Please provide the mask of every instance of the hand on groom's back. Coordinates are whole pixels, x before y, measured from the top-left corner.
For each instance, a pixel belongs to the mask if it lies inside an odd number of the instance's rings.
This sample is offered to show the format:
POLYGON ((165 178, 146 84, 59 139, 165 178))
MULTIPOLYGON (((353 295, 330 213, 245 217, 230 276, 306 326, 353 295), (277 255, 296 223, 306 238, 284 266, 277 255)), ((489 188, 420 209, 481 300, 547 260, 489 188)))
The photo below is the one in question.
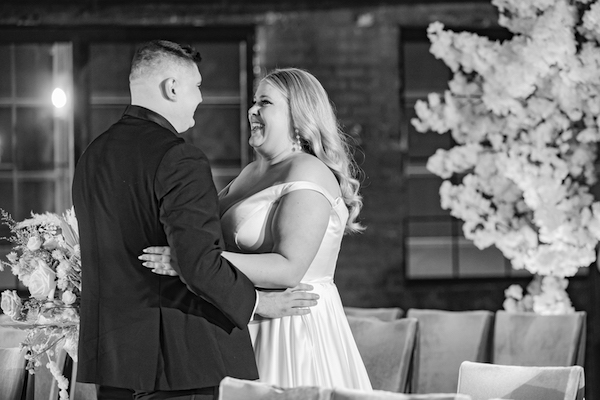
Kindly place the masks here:
POLYGON ((318 294, 309 292, 314 289, 312 285, 301 283, 293 288, 289 288, 283 291, 258 291, 259 299, 255 314, 268 318, 278 318, 286 316, 303 315, 311 313, 310 308, 316 305, 319 298, 318 294))

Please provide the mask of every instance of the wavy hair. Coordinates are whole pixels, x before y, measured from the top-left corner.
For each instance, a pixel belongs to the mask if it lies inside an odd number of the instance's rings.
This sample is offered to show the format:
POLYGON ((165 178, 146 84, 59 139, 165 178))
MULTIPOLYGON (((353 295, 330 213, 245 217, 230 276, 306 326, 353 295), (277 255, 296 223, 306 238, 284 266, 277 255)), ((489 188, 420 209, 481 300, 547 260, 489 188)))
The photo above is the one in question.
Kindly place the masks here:
POLYGON ((262 79, 280 90, 287 99, 291 118, 292 132, 300 137, 300 142, 304 151, 315 156, 327 165, 334 174, 340 186, 343 199, 349 210, 349 217, 345 229, 346 233, 363 231, 364 227, 357 221, 358 216, 362 207, 362 198, 359 194, 360 183, 357 177, 360 171, 350 151, 347 135, 342 130, 335 114, 334 107, 321 83, 311 74, 304 70, 296 68, 274 69, 262 79))

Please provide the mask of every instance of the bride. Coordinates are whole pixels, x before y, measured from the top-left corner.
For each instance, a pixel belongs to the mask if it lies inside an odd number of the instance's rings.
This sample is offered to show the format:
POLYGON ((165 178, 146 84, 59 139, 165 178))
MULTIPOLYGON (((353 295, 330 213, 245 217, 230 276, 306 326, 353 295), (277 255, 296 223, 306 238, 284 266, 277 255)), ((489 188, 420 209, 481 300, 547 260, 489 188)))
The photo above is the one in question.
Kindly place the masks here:
MULTIPOLYGON (((254 319, 249 326, 261 381, 283 387, 312 386, 371 389, 371 385, 345 316, 340 297, 333 279, 343 234, 363 230, 356 220, 362 205, 358 182, 354 175, 356 168, 326 92, 316 78, 304 70, 289 68, 274 70, 261 80, 255 93, 254 104, 248 112, 251 134, 249 143, 255 150, 256 160, 248 165, 219 195, 223 233, 229 251, 221 253, 245 274, 261 290, 294 287, 301 282, 311 284, 320 298, 309 314, 275 319, 254 319)), ((170 267, 169 247, 150 247, 140 257, 153 272, 173 275, 177 273, 170 267)))

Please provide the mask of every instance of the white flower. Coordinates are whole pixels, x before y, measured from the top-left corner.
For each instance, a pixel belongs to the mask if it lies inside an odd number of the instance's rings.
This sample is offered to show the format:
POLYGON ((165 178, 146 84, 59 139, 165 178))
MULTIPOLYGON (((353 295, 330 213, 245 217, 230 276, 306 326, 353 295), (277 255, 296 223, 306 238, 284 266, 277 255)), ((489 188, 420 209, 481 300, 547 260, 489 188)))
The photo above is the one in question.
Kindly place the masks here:
POLYGON ((46 262, 40 259, 36 259, 37 267, 29 277, 28 288, 32 296, 38 300, 49 299, 53 298, 56 285, 56 273, 50 268, 46 262))
POLYGON ((516 300, 521 300, 523 297, 523 290, 521 286, 514 284, 512 285, 504 291, 506 298, 512 298, 516 300))
POLYGON ((13 319, 19 315, 22 309, 22 302, 16 291, 5 290, 7 291, 2 292, 1 299, 1 308, 4 314, 8 316, 13 319))
POLYGON ((43 242, 40 237, 36 236, 31 236, 28 241, 26 246, 30 251, 34 251, 40 249, 42 245, 43 242))
POLYGON ((69 305, 73 304, 76 300, 76 295, 71 291, 67 291, 63 292, 61 299, 65 304, 65 305, 69 305))
POLYGON ((16 253, 13 251, 12 251, 7 255, 7 259, 12 263, 16 263, 18 259, 17 253, 16 253))

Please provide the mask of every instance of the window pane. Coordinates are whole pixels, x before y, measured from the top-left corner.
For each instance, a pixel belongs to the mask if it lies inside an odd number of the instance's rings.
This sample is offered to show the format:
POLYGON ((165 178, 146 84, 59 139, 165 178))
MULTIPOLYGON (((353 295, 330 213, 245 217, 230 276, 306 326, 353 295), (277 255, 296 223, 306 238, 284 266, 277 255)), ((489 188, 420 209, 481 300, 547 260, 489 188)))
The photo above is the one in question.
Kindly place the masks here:
MULTIPOLYGON (((13 196, 13 185, 12 180, 2 179, 0 182, 0 208, 12 215, 14 213, 13 196)), ((10 231, 6 224, 0 222, 0 244, 1 244, 6 242, 1 239, 9 236, 10 231)))
POLYGON ((473 277, 479 277, 502 276, 507 272, 507 267, 503 255, 495 246, 491 246, 485 249, 481 250, 476 247, 473 242, 462 237, 459 241, 459 263, 458 261, 460 278, 473 277))
POLYGON ((132 58, 135 51, 136 44, 106 44, 92 44, 90 47, 90 88, 92 96, 124 96, 129 98, 129 75, 132 58))
POLYGON ((199 68, 203 79, 202 86, 203 94, 207 96, 218 95, 230 95, 239 96, 240 86, 240 56, 239 43, 236 42, 232 43, 197 43, 192 45, 200 52, 202 59, 199 68))
POLYGON ((12 163, 12 143, 11 120, 11 112, 10 108, 4 107, 0 107, 0 164, 7 164, 12 163))
POLYGON ((240 111, 239 106, 216 106, 200 105, 197 110, 195 116, 195 126, 183 135, 185 140, 196 145, 206 153, 213 167, 241 167, 240 120, 240 111))
POLYGON ((444 277, 451 278, 453 273, 452 266, 453 259, 452 244, 452 234, 455 227, 452 218, 434 220, 422 218, 409 220, 407 227, 407 238, 406 242, 407 262, 407 276, 411 278, 427 278, 444 277))
POLYGON ((126 106, 117 105, 119 106, 103 106, 99 107, 97 106, 92 108, 90 120, 91 120, 91 141, 98 136, 106 130, 113 124, 119 120, 122 116, 125 110, 126 106))
POLYGON ((407 228, 408 237, 430 237, 453 236, 453 230, 456 230, 455 220, 449 216, 448 217, 418 218, 412 218, 408 221, 407 228))
POLYGON ((410 176, 407 182, 408 194, 408 208, 409 216, 444 216, 449 215, 449 212, 441 208, 440 201, 439 189, 442 182, 441 178, 433 175, 424 175, 422 176, 410 176))
POLYGON ((445 90, 451 77, 451 72, 444 62, 435 58, 429 51, 430 42, 405 42, 403 56, 404 58, 405 90, 411 93, 415 92, 420 93, 436 92, 445 90))
POLYGON ((29 44, 15 46, 16 88, 17 97, 26 98, 36 98, 43 101, 47 100, 49 104, 52 90, 53 80, 52 71, 53 67, 52 48, 52 44, 29 44))
MULTIPOLYGON (((435 132, 429 132, 423 133, 416 130, 413 125, 409 123, 408 125, 409 145, 409 154, 410 162, 417 162, 426 163, 427 159, 436 152, 438 148, 449 149, 452 143, 452 138, 449 133, 443 134, 439 134, 435 132)), ((414 105, 412 105, 405 109, 405 114, 409 120, 416 117, 416 113, 414 109, 414 105)))
POLYGON ((17 108, 17 115, 16 132, 18 140, 16 148, 17 152, 17 168, 20 170, 31 170, 54 169, 54 151, 53 128, 53 110, 50 108, 17 108))
POLYGON ((0 59, 3 62, 0 62, 0 97, 12 97, 11 86, 11 54, 9 45, 0 45, 0 59))
POLYGON ((409 237, 407 240, 407 277, 412 278, 452 278, 453 274, 452 237, 409 237))
POLYGON ((18 185, 19 211, 12 217, 18 221, 29 217, 32 212, 37 213, 54 212, 56 208, 55 199, 55 187, 54 182, 50 181, 34 182, 24 182, 20 181, 18 185))

